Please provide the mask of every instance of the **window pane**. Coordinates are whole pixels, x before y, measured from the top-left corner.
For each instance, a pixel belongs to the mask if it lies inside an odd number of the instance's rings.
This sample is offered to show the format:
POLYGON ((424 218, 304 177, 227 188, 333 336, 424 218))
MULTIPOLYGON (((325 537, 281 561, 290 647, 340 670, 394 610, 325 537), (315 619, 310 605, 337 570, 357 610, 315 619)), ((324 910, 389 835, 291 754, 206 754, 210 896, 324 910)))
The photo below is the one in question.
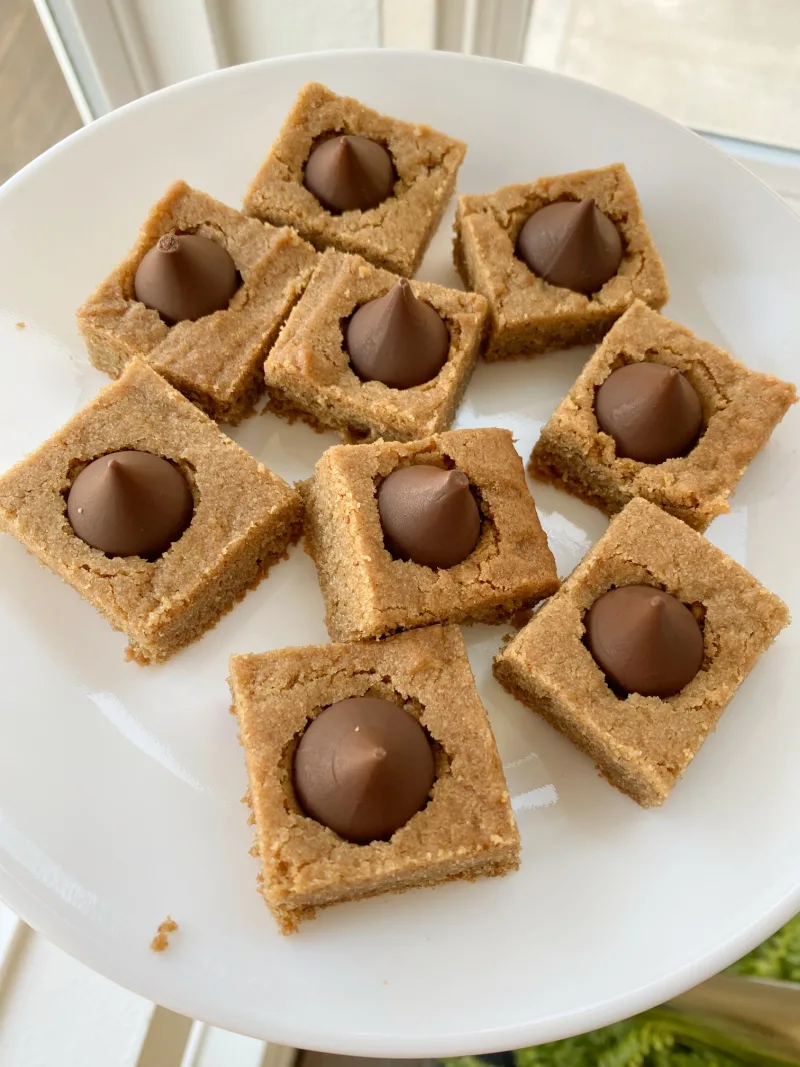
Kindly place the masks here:
POLYGON ((526 61, 574 76, 642 102, 697 129, 760 142, 800 149, 800 2, 796 0, 535 0, 526 50, 526 61))

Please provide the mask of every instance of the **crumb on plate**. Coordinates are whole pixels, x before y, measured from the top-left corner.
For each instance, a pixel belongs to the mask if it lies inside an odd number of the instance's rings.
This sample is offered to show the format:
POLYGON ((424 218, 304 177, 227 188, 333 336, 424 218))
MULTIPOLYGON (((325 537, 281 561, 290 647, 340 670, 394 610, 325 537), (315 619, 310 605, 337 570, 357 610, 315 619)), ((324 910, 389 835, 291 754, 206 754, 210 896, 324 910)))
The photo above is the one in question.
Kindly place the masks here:
POLYGON ((168 935, 174 932, 178 929, 178 924, 169 916, 158 926, 157 932, 150 945, 151 950, 155 952, 163 952, 169 945, 169 939, 168 935))

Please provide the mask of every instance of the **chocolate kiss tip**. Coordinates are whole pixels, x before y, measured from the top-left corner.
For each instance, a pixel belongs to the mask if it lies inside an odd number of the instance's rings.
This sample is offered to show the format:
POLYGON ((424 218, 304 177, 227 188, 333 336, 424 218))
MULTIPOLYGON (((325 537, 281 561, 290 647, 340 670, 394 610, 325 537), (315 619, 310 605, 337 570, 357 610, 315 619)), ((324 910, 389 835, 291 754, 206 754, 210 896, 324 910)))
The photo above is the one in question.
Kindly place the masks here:
POLYGON ((461 471, 453 470, 448 472, 437 488, 433 490, 432 499, 439 500, 461 493, 469 484, 469 478, 461 471))
POLYGON ((418 301, 407 279, 402 279, 394 285, 385 298, 384 313, 385 321, 394 323, 393 329, 406 329, 405 323, 413 320, 418 301))
POLYGON ((573 223, 570 234, 569 229, 565 234, 565 243, 576 236, 580 239, 585 239, 590 233, 599 232, 599 225, 596 212, 596 203, 593 197, 587 197, 578 203, 578 208, 573 217, 573 223))
POLYGON ((378 767, 387 757, 387 750, 381 745, 368 746, 368 742, 357 747, 349 753, 350 767, 354 783, 357 779, 356 775, 360 774, 364 776, 363 781, 369 781, 376 771, 378 767))
POLYGON ((364 167, 351 138, 347 135, 343 135, 336 140, 333 157, 334 169, 340 172, 355 171, 362 172, 364 167))
POLYGON ((630 627, 637 640, 646 642, 648 629, 657 629, 660 625, 665 612, 665 601, 660 595, 655 594, 645 602, 640 602, 640 611, 638 620, 632 617, 629 620, 630 627))
POLYGON ((398 281, 393 287, 389 294, 392 303, 397 304, 401 303, 405 304, 414 302, 417 298, 415 296, 408 280, 404 278, 398 281))
MULTIPOLYGON (((669 368, 666 374, 661 381, 656 387, 654 396, 659 400, 666 402, 671 402, 674 397, 677 398, 680 392, 680 372, 674 368, 669 368)), ((679 401, 681 407, 685 407, 682 395, 679 401)))
POLYGON ((453 470, 448 473, 446 483, 449 488, 456 488, 461 489, 469 484, 469 480, 465 473, 459 470, 453 470))

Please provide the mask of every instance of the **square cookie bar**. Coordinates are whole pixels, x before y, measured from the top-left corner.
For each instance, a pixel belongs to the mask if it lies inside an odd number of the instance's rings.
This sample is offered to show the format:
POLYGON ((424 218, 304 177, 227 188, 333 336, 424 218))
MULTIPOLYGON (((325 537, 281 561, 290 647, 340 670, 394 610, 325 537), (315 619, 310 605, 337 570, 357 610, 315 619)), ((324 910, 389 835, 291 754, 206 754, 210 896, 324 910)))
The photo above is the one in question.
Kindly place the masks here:
POLYGON ((253 809, 261 864, 260 890, 284 933, 294 932, 299 922, 314 916, 316 909, 341 902, 455 880, 505 874, 519 866, 519 836, 493 734, 476 688, 458 627, 434 626, 376 642, 302 647, 231 657, 230 684, 249 776, 249 801, 253 809), (436 777, 428 803, 388 839, 356 845, 303 813, 294 792, 293 756, 302 733, 321 711, 337 701, 364 696, 383 698, 404 708, 422 724, 435 749, 436 777))
POLYGON ((730 511, 727 501, 747 467, 796 398, 795 387, 769 375, 751 371, 715 345, 697 338, 690 330, 637 303, 614 326, 543 429, 532 454, 528 470, 536 478, 556 484, 612 516, 634 497, 644 497, 702 532, 716 515, 730 511), (655 362, 680 371, 693 387, 701 402, 703 431, 688 455, 653 464, 617 456, 614 438, 600 429, 594 410, 597 389, 617 368, 639 361, 655 362))
POLYGON ((457 173, 466 152, 465 144, 425 126, 383 116, 353 99, 339 96, 321 84, 309 83, 302 88, 262 166, 249 187, 244 200, 244 213, 275 224, 292 226, 318 249, 330 247, 360 255, 379 266, 410 278, 416 271, 456 185, 457 173), (325 139, 339 134, 358 135, 379 143, 390 153, 396 176, 393 194, 373 208, 364 211, 350 210, 337 214, 326 209, 304 184, 304 168, 312 150, 325 139))
POLYGON ((498 622, 552 594, 558 587, 556 568, 509 431, 491 428, 450 431, 405 445, 380 441, 370 445, 342 445, 328 449, 317 463, 314 477, 304 485, 306 549, 314 560, 326 606, 326 624, 332 640, 361 640, 441 621, 471 621, 498 622), (381 481, 396 470, 419 463, 462 472, 468 479, 481 513, 481 532, 474 550, 462 562, 442 570, 395 558, 386 549, 376 496, 381 481))
POLYGON ((661 805, 688 766, 744 679, 790 618, 786 606, 745 570, 695 531, 643 499, 635 499, 625 508, 553 597, 495 658, 494 675, 509 692, 548 721, 593 759, 610 783, 645 807, 661 805), (691 609, 703 630, 704 658, 700 670, 680 692, 667 698, 637 695, 617 697, 586 646, 584 616, 593 603, 612 588, 638 584, 650 585, 669 593, 691 609))
POLYGON ((450 348, 446 363, 435 377, 421 385, 404 389, 392 388, 379 381, 362 381, 353 371, 344 344, 344 324, 359 306, 387 294, 398 281, 397 276, 371 265, 360 257, 329 251, 323 255, 302 298, 295 307, 265 362, 265 376, 272 411, 290 416, 299 415, 319 427, 332 428, 353 439, 413 440, 448 429, 474 369, 486 321, 486 303, 483 297, 424 282, 410 282, 414 295, 438 312, 450 332, 450 348))
POLYGON ((116 378, 133 357, 140 356, 213 419, 235 424, 252 412, 254 403, 263 391, 263 361, 289 311, 302 292, 317 258, 314 250, 291 230, 266 226, 179 181, 172 185, 146 218, 133 249, 76 313, 92 364, 116 378), (142 257, 168 233, 195 234, 216 241, 228 251, 242 280, 227 308, 193 321, 180 321, 170 327, 157 312, 134 299, 134 278, 142 257))
POLYGON ((454 253, 455 263, 467 287, 486 296, 489 305, 490 338, 484 357, 490 361, 528 357, 549 350, 597 342, 637 297, 655 309, 663 306, 669 295, 665 269, 648 230, 633 181, 622 163, 603 168, 541 178, 530 183, 507 186, 489 194, 459 196, 456 214, 454 253), (588 295, 550 284, 532 272, 515 251, 518 236, 526 220, 542 207, 561 201, 579 201, 593 196, 597 207, 613 221, 622 239, 623 257, 617 273, 597 292, 588 295))
POLYGON ((300 529, 301 503, 296 492, 218 430, 215 424, 141 361, 133 360, 118 381, 109 385, 44 444, 0 478, 0 525, 95 607, 114 629, 124 632, 129 640, 128 657, 143 663, 161 661, 200 636, 266 575, 270 565, 282 557, 300 529), (94 459, 123 450, 145 451, 170 460, 187 478, 194 500, 194 511, 189 528, 154 562, 137 556, 110 557, 77 537, 66 514, 66 498, 78 474, 94 459))

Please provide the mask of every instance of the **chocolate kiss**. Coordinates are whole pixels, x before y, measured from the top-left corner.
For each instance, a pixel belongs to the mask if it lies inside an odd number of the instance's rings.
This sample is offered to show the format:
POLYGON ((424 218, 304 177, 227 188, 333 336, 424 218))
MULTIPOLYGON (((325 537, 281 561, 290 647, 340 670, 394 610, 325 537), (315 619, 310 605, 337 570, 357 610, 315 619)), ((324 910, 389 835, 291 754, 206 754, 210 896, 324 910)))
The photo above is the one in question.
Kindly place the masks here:
POLYGON ((304 181, 307 188, 327 210, 338 213, 354 210, 367 210, 375 207, 392 194, 395 180, 394 168, 391 157, 383 146, 367 138, 357 135, 340 135, 322 142, 311 152, 305 167, 304 181))
POLYGON ((346 840, 359 844, 388 839, 427 803, 435 777, 435 762, 430 742, 418 721, 401 707, 380 698, 358 697, 339 701, 322 711, 302 735, 294 757, 294 784, 299 803, 305 814, 331 829, 346 840))
POLYGON ((704 649, 703 633, 690 610, 673 596, 652 586, 634 585, 613 589, 599 598, 588 611, 585 620, 587 647, 613 686, 627 694, 636 693, 646 696, 668 697, 678 693, 694 678, 703 663, 704 649))
POLYGON ((91 546, 111 556, 138 556, 149 559, 159 556, 181 536, 191 522, 193 511, 192 493, 182 473, 168 460, 150 453, 132 450, 108 454, 90 463, 76 478, 67 500, 67 516, 77 536, 91 546))
POLYGON ((233 260, 226 249, 213 240, 198 235, 169 233, 161 237, 154 247, 149 250, 141 260, 134 279, 135 298, 147 307, 157 311, 168 326, 186 320, 193 321, 227 307, 239 284, 239 277, 233 260))
POLYGON ((420 464, 395 470, 380 483, 377 495, 379 514, 386 547, 397 559, 435 568, 449 568, 465 560, 474 549, 480 536, 481 526, 480 512, 465 474, 457 470, 446 471, 434 466, 420 464))
POLYGON ((431 306, 416 297, 407 279, 400 279, 385 296, 372 300, 358 308, 348 322, 345 329, 344 344, 354 371, 364 381, 379 381, 392 388, 405 389, 424 384, 436 376, 446 362, 450 347, 450 332, 441 317, 431 306))
POLYGON ((636 362, 621 368, 610 375, 597 391, 595 405, 599 427, 615 439, 617 457, 654 464, 685 455, 694 445, 702 428, 702 409, 698 395, 688 379, 676 369, 652 362, 636 362))
POLYGON ((597 207, 592 197, 579 201, 560 201, 541 208, 528 219, 520 232, 517 243, 517 253, 533 272, 551 284, 588 295, 598 291, 617 271, 622 260, 623 250, 620 235, 614 223, 597 207))

